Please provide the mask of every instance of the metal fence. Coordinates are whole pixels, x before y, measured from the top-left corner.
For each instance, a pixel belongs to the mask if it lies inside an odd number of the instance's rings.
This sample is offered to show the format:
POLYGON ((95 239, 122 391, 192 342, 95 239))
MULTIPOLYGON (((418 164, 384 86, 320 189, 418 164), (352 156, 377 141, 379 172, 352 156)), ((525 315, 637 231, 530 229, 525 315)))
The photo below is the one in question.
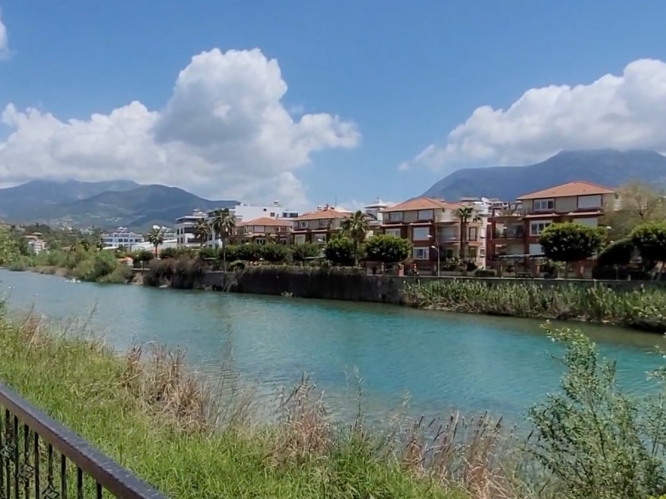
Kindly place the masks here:
POLYGON ((163 495, 103 454, 95 449, 80 437, 29 404, 12 390, 0 383, 0 499, 64 499, 68 498, 75 499, 113 497, 127 499, 164 499, 163 495))

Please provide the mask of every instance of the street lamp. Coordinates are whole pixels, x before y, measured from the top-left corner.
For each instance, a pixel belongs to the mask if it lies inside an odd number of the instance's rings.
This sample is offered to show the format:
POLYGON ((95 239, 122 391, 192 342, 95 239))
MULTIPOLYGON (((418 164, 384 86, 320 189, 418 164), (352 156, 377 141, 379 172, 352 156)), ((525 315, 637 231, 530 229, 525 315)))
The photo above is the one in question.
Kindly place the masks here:
MULTIPOLYGON (((441 275, 441 256, 440 249, 438 246, 432 245, 431 248, 436 250, 437 252, 437 276, 440 277, 441 275)), ((430 235, 429 234, 429 238, 435 242, 436 242, 436 238, 434 236, 430 235)))

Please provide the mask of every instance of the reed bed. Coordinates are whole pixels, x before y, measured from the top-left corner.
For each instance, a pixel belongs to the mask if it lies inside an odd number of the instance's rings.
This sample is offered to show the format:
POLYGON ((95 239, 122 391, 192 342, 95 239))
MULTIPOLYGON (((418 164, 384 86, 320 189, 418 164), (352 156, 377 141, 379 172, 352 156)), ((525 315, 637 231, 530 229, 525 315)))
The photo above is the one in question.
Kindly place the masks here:
POLYGON ((555 320, 573 320, 606 324, 662 333, 666 331, 666 292, 659 289, 647 288, 631 291, 617 291, 603 285, 586 287, 570 284, 547 286, 536 283, 509 283, 493 284, 468 280, 437 281, 406 285, 403 294, 406 303, 416 307, 466 313, 535 318, 555 320))

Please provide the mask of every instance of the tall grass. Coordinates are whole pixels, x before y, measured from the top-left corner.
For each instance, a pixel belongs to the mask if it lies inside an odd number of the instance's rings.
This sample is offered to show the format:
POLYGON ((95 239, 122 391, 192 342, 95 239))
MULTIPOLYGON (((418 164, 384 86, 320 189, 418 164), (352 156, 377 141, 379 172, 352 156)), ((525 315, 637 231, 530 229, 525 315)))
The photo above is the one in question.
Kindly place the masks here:
POLYGON ((137 346, 118 357, 97 339, 70 334, 56 334, 32 318, 15 325, 0 317, 0 378, 28 399, 169 496, 186 499, 219 497, 258 498, 433 498, 445 499, 482 498, 492 483, 502 483, 503 471, 493 463, 497 427, 483 423, 491 432, 454 435, 459 423, 426 439, 422 435, 432 434, 421 421, 408 432, 397 426, 389 432, 375 432, 360 419, 350 424, 339 424, 331 420, 313 385, 307 379, 281 400, 274 422, 267 423, 255 418, 251 400, 238 393, 221 406, 214 385, 185 369, 183 353, 152 345, 137 346))
POLYGON ((666 332, 666 292, 659 289, 647 288, 631 291, 617 291, 602 285, 584 287, 571 284, 548 287, 534 283, 502 283, 494 286, 483 282, 463 280, 438 281, 406 285, 403 294, 406 303, 417 307, 467 313, 539 318, 557 320, 576 320, 615 325, 650 331, 666 332))

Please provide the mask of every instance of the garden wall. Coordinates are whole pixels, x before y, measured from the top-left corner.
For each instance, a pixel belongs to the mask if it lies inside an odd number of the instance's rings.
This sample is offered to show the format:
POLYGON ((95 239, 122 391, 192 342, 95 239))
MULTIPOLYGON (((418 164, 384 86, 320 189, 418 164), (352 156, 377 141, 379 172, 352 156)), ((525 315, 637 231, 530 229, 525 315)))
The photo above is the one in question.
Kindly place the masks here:
POLYGON ((472 280, 485 283, 490 286, 501 286, 509 284, 533 284, 551 287, 574 285, 585 287, 602 285, 621 291, 630 291, 646 287, 666 288, 666 282, 577 280, 549 279, 482 278, 466 277, 406 277, 367 275, 363 270, 280 267, 257 267, 235 272, 207 272, 197 286, 206 289, 243 293, 276 295, 289 294, 297 297, 402 304, 402 290, 406 283, 421 283, 426 284, 435 280, 472 280))

